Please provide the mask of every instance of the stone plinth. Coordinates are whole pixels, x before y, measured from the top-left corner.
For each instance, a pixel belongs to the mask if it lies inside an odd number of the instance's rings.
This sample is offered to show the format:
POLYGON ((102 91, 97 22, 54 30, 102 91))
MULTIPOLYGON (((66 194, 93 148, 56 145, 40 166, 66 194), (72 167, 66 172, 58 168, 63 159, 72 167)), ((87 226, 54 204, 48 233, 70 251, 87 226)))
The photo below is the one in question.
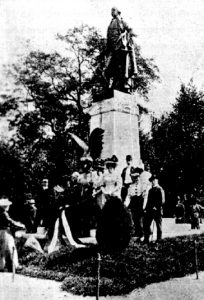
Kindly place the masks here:
POLYGON ((138 127, 138 118, 139 112, 138 107, 136 101, 136 96, 123 93, 115 90, 113 98, 94 103, 91 108, 88 112, 91 116, 90 127, 90 133, 97 127, 101 128, 105 130, 104 135, 104 140, 102 155, 102 160, 115 154, 119 158, 118 170, 120 171, 124 168, 126 164, 125 159, 128 154, 132 155, 133 159, 133 162, 135 166, 139 164, 140 160, 139 132, 138 127))

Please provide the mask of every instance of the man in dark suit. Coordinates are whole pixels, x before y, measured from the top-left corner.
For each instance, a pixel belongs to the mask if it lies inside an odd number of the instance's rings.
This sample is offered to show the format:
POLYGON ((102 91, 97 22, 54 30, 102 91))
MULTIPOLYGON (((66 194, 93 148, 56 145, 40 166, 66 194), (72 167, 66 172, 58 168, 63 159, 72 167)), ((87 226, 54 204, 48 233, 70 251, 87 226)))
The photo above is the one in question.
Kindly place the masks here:
POLYGON ((132 182, 131 176, 131 172, 133 172, 134 168, 132 165, 132 157, 131 155, 127 155, 126 157, 126 161, 127 165, 123 170, 121 175, 122 179, 122 186, 121 193, 121 197, 123 201, 124 202, 126 198, 128 191, 128 189, 130 185, 132 182))
POLYGON ((36 219, 37 213, 37 209, 35 204, 35 200, 33 198, 31 194, 27 194, 26 197, 26 201, 24 205, 24 212, 23 223, 25 224, 26 230, 29 233, 36 233, 37 231, 37 217, 36 219))
POLYGON ((51 193, 48 179, 44 178, 41 182, 41 186, 37 192, 36 198, 37 216, 37 225, 39 226, 48 227, 50 222, 50 217, 51 199, 51 193))
POLYGON ((145 229, 145 240, 143 240, 147 243, 149 242, 149 238, 151 234, 151 225, 153 220, 155 221, 157 228, 157 241, 160 241, 162 237, 162 224, 163 206, 165 202, 165 196, 164 191, 160 185, 159 186, 158 178, 155 174, 149 179, 152 183, 152 187, 149 191, 148 196, 146 207, 145 221, 144 225, 145 229))

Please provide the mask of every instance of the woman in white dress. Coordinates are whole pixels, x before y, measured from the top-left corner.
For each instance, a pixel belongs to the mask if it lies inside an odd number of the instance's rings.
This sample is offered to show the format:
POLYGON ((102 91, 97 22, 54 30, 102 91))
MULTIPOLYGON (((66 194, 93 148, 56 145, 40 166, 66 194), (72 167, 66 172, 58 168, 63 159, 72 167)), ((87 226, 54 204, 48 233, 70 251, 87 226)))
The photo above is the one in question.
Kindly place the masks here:
POLYGON ((113 158, 107 160, 105 163, 107 170, 104 174, 101 188, 102 192, 105 197, 106 201, 108 201, 111 197, 111 196, 115 197, 120 198, 122 183, 121 177, 116 171, 117 162, 118 160, 116 156, 111 157, 113 158))
POLYGON ((103 251, 108 252, 121 250, 128 245, 131 237, 132 229, 132 225, 131 216, 128 210, 124 205, 120 197, 121 193, 122 180, 120 174, 118 174, 116 170, 117 162, 117 158, 113 157, 105 162, 105 164, 107 169, 104 173, 103 178, 101 189, 104 197, 105 197, 105 203, 100 215, 97 228, 96 237, 99 247, 103 251))
POLYGON ((15 229, 19 228, 20 229, 25 229, 24 225, 11 219, 8 213, 9 208, 12 203, 7 199, 1 199, 0 202, 0 271, 4 271, 6 268, 8 272, 12 272, 14 266, 16 269, 18 266, 18 257, 14 239, 12 233, 11 233, 13 228, 15 229))

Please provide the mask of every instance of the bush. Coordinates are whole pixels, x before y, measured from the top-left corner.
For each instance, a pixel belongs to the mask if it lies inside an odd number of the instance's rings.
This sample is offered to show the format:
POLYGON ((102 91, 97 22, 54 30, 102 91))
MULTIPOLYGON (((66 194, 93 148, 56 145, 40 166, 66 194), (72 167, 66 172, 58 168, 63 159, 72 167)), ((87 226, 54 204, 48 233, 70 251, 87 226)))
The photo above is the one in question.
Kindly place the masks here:
POLYGON ((121 251, 128 246, 129 243, 134 230, 133 224, 130 212, 128 210, 121 201, 121 200, 116 197, 111 197, 106 203, 104 207, 101 212, 99 219, 96 236, 99 248, 103 252, 108 253, 117 252, 121 251))
MULTIPOLYGON (((126 295, 137 288, 142 288, 149 284, 168 280, 172 278, 185 276, 191 274, 195 274, 195 258, 194 239, 198 238, 198 265, 199 271, 204 271, 204 234, 197 236, 186 236, 163 239, 160 243, 155 245, 154 243, 149 245, 137 243, 132 239, 127 247, 124 251, 111 253, 102 255, 101 266, 100 296, 113 295, 126 295)), ((63 281, 62 287, 65 291, 80 295, 96 295, 97 257, 97 246, 93 245, 89 247, 74 249, 70 254, 69 249, 63 248, 59 251, 47 256, 33 252, 23 252, 19 251, 20 262, 23 266, 19 272, 24 275, 53 280, 63 281)))

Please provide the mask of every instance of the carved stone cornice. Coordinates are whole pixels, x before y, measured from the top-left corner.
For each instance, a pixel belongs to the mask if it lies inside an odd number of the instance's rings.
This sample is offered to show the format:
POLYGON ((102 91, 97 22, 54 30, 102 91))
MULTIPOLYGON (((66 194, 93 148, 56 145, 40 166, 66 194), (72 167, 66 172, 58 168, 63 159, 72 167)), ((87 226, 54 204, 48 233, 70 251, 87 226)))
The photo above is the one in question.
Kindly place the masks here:
POLYGON ((105 113, 107 112, 114 111, 121 112, 134 115, 138 115, 139 111, 138 106, 136 101, 136 97, 137 96, 128 94, 114 90, 114 97, 109 99, 108 99, 102 101, 93 103, 92 107, 86 110, 85 112, 92 116, 105 113))

